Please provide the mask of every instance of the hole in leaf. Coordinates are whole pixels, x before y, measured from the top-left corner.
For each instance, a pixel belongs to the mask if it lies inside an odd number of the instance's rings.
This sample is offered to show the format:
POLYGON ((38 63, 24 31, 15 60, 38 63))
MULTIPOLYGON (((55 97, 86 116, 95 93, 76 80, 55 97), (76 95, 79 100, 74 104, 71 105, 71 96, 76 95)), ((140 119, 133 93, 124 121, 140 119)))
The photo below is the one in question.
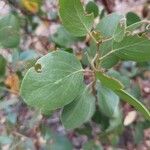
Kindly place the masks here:
POLYGON ((42 68, 41 64, 35 64, 34 69, 35 67, 35 71, 38 73, 41 73, 42 72, 42 68))

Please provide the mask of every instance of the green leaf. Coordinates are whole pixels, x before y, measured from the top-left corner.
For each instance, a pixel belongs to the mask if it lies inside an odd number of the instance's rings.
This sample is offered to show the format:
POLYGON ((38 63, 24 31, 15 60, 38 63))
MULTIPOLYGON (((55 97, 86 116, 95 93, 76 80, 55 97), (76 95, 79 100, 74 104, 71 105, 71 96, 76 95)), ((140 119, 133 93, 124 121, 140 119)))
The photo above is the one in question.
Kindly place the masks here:
POLYGON ((19 22, 18 17, 12 14, 10 14, 6 16, 0 20, 0 44, 5 48, 13 48, 18 46, 20 41, 20 35, 19 30, 20 26, 19 22))
POLYGON ((75 41, 76 40, 78 39, 75 39, 63 26, 59 26, 61 27, 58 27, 57 32, 52 35, 52 41, 56 43, 58 45, 65 48, 69 48, 75 41))
POLYGON ((112 53, 114 53, 120 58, 124 60, 130 60, 139 62, 142 61, 149 61, 150 59, 150 40, 144 37, 132 36, 129 36, 125 37, 122 41, 118 43, 119 42, 114 42, 113 47, 113 49, 112 53))
POLYGON ((130 79, 126 76, 122 74, 121 73, 116 71, 116 70, 111 69, 106 73, 108 76, 118 79, 127 89, 130 85, 130 79))
POLYGON ((128 12, 126 16, 127 20, 127 26, 129 26, 133 24, 141 21, 140 17, 136 14, 132 12, 128 12))
POLYGON ((65 127, 66 128, 71 129, 79 127, 84 123, 88 121, 89 121, 89 120, 92 116, 94 114, 95 108, 95 99, 89 92, 87 87, 84 87, 86 88, 82 91, 81 95, 78 96, 73 102, 68 105, 64 107, 64 109, 62 113, 62 119, 61 119, 63 124, 65 127))
POLYGON ((17 16, 13 14, 8 14, 8 15, 0 19, 0 29, 1 29, 7 26, 10 26, 16 30, 18 30, 20 28, 20 24, 17 16))
POLYGON ((95 2, 91 1, 87 3, 86 8, 86 12, 89 14, 93 13, 95 18, 99 15, 99 9, 95 2))
MULTIPOLYGON (((101 61, 100 65, 104 68, 108 69, 112 67, 118 63, 119 59, 116 55, 112 54, 113 55, 110 55, 101 61)), ((110 52, 112 50, 113 44, 113 40, 108 40, 110 41, 105 42, 100 45, 100 50, 101 56, 103 56, 110 52)))
POLYGON ((83 145, 83 150, 103 150, 103 148, 101 144, 96 142, 97 141, 92 140, 87 142, 83 145))
POLYGON ((98 92, 97 97, 98 95, 98 104, 101 112, 106 116, 110 118, 114 116, 114 113, 117 108, 118 108, 119 104, 119 97, 111 90, 104 86, 100 86, 98 82, 97 90, 98 92))
POLYGON ((7 62, 5 58, 1 55, 0 56, 0 81, 4 78, 6 69, 7 62))
POLYGON ((15 30, 14 29, 14 28, 10 26, 7 26, 1 29, 0 30, 0 44, 5 48, 12 48, 17 47, 20 41, 20 39, 19 32, 15 30))
POLYGON ((118 133, 116 134, 122 133, 123 128, 122 119, 122 112, 121 112, 119 107, 116 107, 115 111, 114 112, 114 117, 109 120, 109 127, 105 130, 104 134, 107 134, 105 135, 112 133, 118 133))
POLYGON ((118 15, 117 13, 113 13, 105 17, 101 20, 100 19, 100 23, 97 25, 96 30, 97 30, 105 37, 109 37, 113 36, 114 33, 117 28, 118 25, 120 21, 123 17, 122 15, 118 15))
POLYGON ((142 103, 132 96, 125 91, 121 89, 122 90, 116 90, 115 93, 123 100, 127 102, 140 112, 141 112, 146 119, 150 120, 150 112, 142 103))
POLYGON ((43 124, 41 127, 41 130, 40 128, 42 136, 46 142, 44 147, 42 148, 45 150, 72 150, 73 148, 73 147, 70 141, 67 137, 67 136, 62 135, 58 133, 54 132, 48 127, 43 124), (49 142, 52 141, 51 143, 49 142))
POLYGON ((122 41, 125 35, 126 27, 126 22, 123 20, 121 20, 118 25, 113 36, 113 37, 116 42, 118 42, 122 41))
POLYGON ((135 127, 134 138, 134 143, 137 144, 141 143, 143 139, 144 135, 144 134, 143 130, 144 132, 143 122, 138 122, 135 127))
POLYGON ((65 28, 72 34, 79 37, 84 36, 91 31, 93 24, 94 18, 93 14, 89 14, 91 15, 85 13, 81 3, 80 0, 59 0, 60 9, 59 11, 62 22, 65 28))
POLYGON ((57 109, 62 107, 68 104, 74 100, 82 89, 83 79, 83 70, 81 65, 74 55, 71 54, 63 51, 57 51, 50 53, 38 60, 34 67, 33 67, 28 71, 23 80, 21 88, 21 95, 25 102, 30 106, 39 108, 44 112, 57 109))
POLYGON ((121 83, 122 82, 120 82, 117 80, 108 76, 107 75, 102 73, 103 72, 96 72, 96 76, 97 78, 102 84, 103 85, 111 89, 112 90, 117 90, 125 88, 124 87, 121 83))

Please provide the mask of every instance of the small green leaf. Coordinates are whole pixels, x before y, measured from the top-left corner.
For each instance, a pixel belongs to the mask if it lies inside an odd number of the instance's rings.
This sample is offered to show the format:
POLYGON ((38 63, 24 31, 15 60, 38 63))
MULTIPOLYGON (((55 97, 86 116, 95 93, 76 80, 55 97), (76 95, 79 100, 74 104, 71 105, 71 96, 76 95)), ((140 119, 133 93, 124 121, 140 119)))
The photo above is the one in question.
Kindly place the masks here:
POLYGON ((125 35, 126 28, 126 24, 125 20, 121 20, 118 25, 113 36, 114 40, 117 42, 118 42, 122 41, 125 35))
POLYGON ((1 29, 0 30, 0 45, 1 45, 5 48, 12 48, 17 47, 20 41, 20 38, 19 33, 16 29, 15 31, 14 28, 10 26, 7 26, 1 29))
POLYGON ((150 40, 144 37, 132 36, 129 36, 125 37, 122 41, 118 43, 119 42, 114 42, 113 46, 113 50, 112 53, 114 53, 120 58, 124 60, 130 60, 139 62, 144 61, 149 61, 150 59, 150 40))
POLYGON ((86 8, 86 12, 89 14, 93 13, 95 18, 99 15, 99 9, 95 2, 91 1, 87 3, 86 8))
POLYGON ((0 29, 1 29, 7 26, 10 26, 16 30, 17 30, 21 27, 20 26, 19 20, 17 16, 13 14, 8 14, 8 15, 4 17, 1 19, 0 20, 0 29))
POLYGON ((91 30, 93 25, 94 18, 93 14, 89 14, 91 15, 85 13, 81 3, 80 0, 59 0, 60 9, 59 11, 61 19, 65 28, 72 34, 79 37, 87 35, 88 32, 89 34, 91 30))
POLYGON ((89 121, 89 120, 92 116, 94 114, 95 108, 95 99, 91 94, 90 92, 89 94, 88 88, 84 87, 86 88, 82 91, 81 95, 76 98, 73 102, 68 105, 64 107, 64 109, 62 113, 62 119, 61 119, 63 124, 65 127, 66 128, 71 129, 79 127, 84 123, 88 121, 89 121))
POLYGON ((20 27, 19 21, 17 16, 13 14, 10 14, 6 16, 0 20, 0 45, 1 45, 5 48, 13 48, 18 46, 20 41, 20 35, 19 31, 20 27))
POLYGON ((5 59, 1 54, 0 57, 0 81, 4 78, 5 74, 7 61, 5 59))
POLYGON ((65 48, 69 48, 75 41, 76 40, 78 40, 74 38, 63 26, 59 26, 57 30, 57 32, 52 35, 52 41, 56 43, 57 45, 65 48))
POLYGON ((140 17, 136 14, 132 12, 128 12, 126 16, 127 20, 127 26, 129 26, 133 24, 141 21, 140 17))
POLYGON ((122 113, 119 107, 120 106, 116 107, 116 108, 114 112, 114 117, 109 120, 109 126, 105 131, 104 133, 107 134, 114 133, 118 133, 116 134, 122 133, 123 128, 122 119, 122 113))
POLYGON ((74 100, 80 92, 82 87, 81 86, 83 83, 83 70, 81 65, 74 55, 71 54, 63 51, 57 51, 50 53, 38 60, 35 66, 39 66, 35 71, 35 67, 30 68, 23 80, 21 88, 21 95, 25 102, 29 105, 33 107, 36 107, 41 109, 41 111, 48 112, 46 111, 54 110, 58 108, 60 108, 68 104, 74 100))
POLYGON ((103 148, 101 144, 96 142, 97 141, 92 140, 87 142, 83 145, 83 150, 103 150, 103 148))
POLYGON ((150 112, 142 103, 132 96, 125 91, 121 89, 120 90, 116 90, 115 93, 123 100, 127 102, 140 112, 141 112, 146 119, 150 120, 150 112))
POLYGON ((113 55, 110 55, 104 59, 103 60, 100 65, 104 68, 106 69, 110 69, 111 68, 118 63, 119 59, 116 55, 112 54, 113 55))
POLYGON ((121 83, 122 82, 120 82, 114 78, 112 78, 108 76, 107 75, 102 73, 103 72, 96 72, 96 76, 97 78, 102 84, 103 85, 111 89, 112 90, 117 90, 125 88, 124 87, 121 83))
POLYGON ((98 81, 98 87, 97 85, 98 89, 97 87, 98 95, 97 94, 98 98, 98 104, 101 112, 106 116, 110 118, 114 116, 114 113, 117 108, 119 105, 119 97, 111 90, 106 87, 101 85, 100 87, 99 83, 98 81))
POLYGON ((46 146, 42 147, 45 149, 43 150, 72 150, 73 148, 73 146, 69 139, 68 140, 67 136, 54 132, 47 126, 45 126, 44 123, 41 127, 41 132, 42 136, 46 142, 44 145, 46 146), (51 140, 51 144, 50 142, 51 140))
POLYGON ((97 25, 96 29, 105 37, 109 37, 113 36, 114 33, 117 28, 118 25, 120 21, 123 17, 122 15, 118 15, 117 13, 113 13, 105 17, 101 20, 100 19, 100 23, 97 25))
MULTIPOLYGON (((116 55, 112 54, 113 55, 110 55, 101 61, 100 64, 102 67, 108 69, 112 67, 118 63, 119 59, 116 55)), ((105 42, 100 45, 100 52, 101 56, 103 56, 110 52, 112 50, 113 44, 113 40, 108 40, 110 41, 105 42)))

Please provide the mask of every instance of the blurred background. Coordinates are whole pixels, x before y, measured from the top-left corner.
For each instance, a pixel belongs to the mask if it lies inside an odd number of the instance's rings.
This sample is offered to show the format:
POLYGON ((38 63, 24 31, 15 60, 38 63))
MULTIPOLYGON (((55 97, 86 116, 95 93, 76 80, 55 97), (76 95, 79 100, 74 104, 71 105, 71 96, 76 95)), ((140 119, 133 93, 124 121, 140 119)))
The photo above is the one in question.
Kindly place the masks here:
MULTIPOLYGON (((0 21, 0 42, 2 43, 0 46, 0 150, 83 150, 150 150, 150 122, 149 122, 138 116, 137 112, 129 105, 125 103, 121 103, 120 106, 121 114, 114 120, 110 120, 104 115, 98 111, 95 113, 91 121, 85 124, 81 127, 71 131, 65 130, 60 121, 60 112, 59 110, 48 116, 41 115, 39 111, 26 106, 25 104, 19 95, 19 90, 22 79, 28 69, 33 66, 37 59, 50 52, 56 49, 61 48, 67 49, 67 51, 72 52, 81 60, 84 66, 88 68, 84 60, 83 55, 84 51, 88 48, 88 42, 86 38, 77 39, 71 36, 64 28, 61 24, 58 14, 58 0, 35 0, 33 5, 30 0, 0 0, 0 18, 6 17, 4 22, 0 21), (9 33, 7 27, 5 32, 1 30, 2 26, 8 26, 9 22, 14 27, 9 33), (107 128, 111 129, 111 132, 107 132, 107 128)), ((118 65, 111 69, 110 73, 115 74, 115 76, 124 82, 129 92, 144 103, 150 109, 150 61, 145 63, 136 63, 131 61, 119 63, 118 65)), ((126 15, 129 24, 137 22, 142 19, 146 19, 150 20, 150 0, 93 0, 98 5, 98 16, 96 20, 99 20, 109 13, 116 12, 120 14, 126 15)), ((92 0, 82 0, 85 6, 92 0)), ((86 74, 86 80, 89 80, 90 75, 86 74)))

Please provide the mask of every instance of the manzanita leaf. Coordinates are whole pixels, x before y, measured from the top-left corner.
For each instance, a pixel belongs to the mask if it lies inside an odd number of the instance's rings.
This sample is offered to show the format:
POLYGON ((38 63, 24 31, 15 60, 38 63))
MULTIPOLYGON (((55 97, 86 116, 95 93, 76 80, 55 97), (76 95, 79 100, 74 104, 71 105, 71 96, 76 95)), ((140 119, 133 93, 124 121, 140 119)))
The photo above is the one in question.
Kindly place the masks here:
POLYGON ((64 107, 62 114, 62 120, 61 118, 63 125, 66 127, 64 128, 72 129, 80 126, 84 123, 88 121, 92 116, 94 114, 95 108, 95 99, 93 95, 89 92, 88 88, 84 87, 86 88, 82 91, 81 95, 78 96, 73 102, 68 105, 64 107))
POLYGON ((71 47, 71 46, 77 39, 72 36, 63 26, 59 26, 56 33, 53 34, 51 38, 53 42, 57 44, 57 45, 62 47, 67 48, 71 47))
POLYGON ((81 65, 74 55, 71 54, 63 51, 56 51, 51 53, 50 53, 38 60, 34 67, 33 67, 28 71, 23 80, 21 88, 21 95, 25 102, 30 106, 39 108, 44 112, 57 109, 62 107, 68 104, 74 100, 80 92, 82 88, 83 80, 83 70, 81 65))
POLYGON ((8 15, 3 17, 3 18, 0 19, 0 29, 1 29, 7 26, 11 26, 12 27, 16 30, 18 30, 20 27, 20 25, 18 17, 14 14, 8 14, 8 15))
POLYGON ((101 20, 100 19, 100 23, 97 25, 96 30, 97 30, 105 37, 109 37, 113 36, 114 33, 120 21, 123 17, 122 15, 118 15, 117 13, 113 13, 105 17, 101 20))
POLYGON ((89 14, 93 13, 95 18, 96 17, 99 15, 99 9, 95 2, 91 1, 89 1, 86 6, 86 12, 89 14))
POLYGON ((94 19, 94 15, 92 14, 86 14, 86 12, 84 12, 84 10, 80 1, 81 0, 59 0, 60 9, 59 11, 62 22, 65 28, 72 34, 79 37, 84 36, 91 31, 93 24, 94 19))
POLYGON ((122 41, 125 35, 126 27, 126 21, 125 20, 121 20, 118 25, 114 33, 113 37, 116 42, 118 42, 122 41))
POLYGON ((136 23, 141 21, 140 17, 136 14, 133 12, 128 12, 126 16, 127 20, 127 26, 129 26, 136 23))
POLYGON ((111 78, 108 76, 100 72, 97 72, 96 74, 97 78, 101 83, 103 85, 109 88, 113 91, 121 98, 125 101, 127 102, 134 107, 136 107, 134 108, 140 111, 138 112, 141 112, 145 118, 150 120, 150 112, 142 103, 132 96, 122 89, 124 89, 124 86, 117 80, 113 78, 111 78))
POLYGON ((132 96, 125 91, 121 89, 122 90, 117 90, 115 91, 118 96, 123 100, 127 102, 140 112, 141 112, 146 119, 150 120, 150 112, 142 103, 132 96))
POLYGON ((112 78, 103 73, 98 71, 97 73, 96 71, 96 76, 97 78, 102 84, 103 85, 111 89, 112 90, 117 90, 122 89, 125 87, 121 84, 122 83, 114 78, 112 78))
POLYGON ((113 52, 120 58, 124 60, 130 60, 139 62, 142 61, 149 61, 150 59, 150 40, 144 37, 132 36, 126 36, 122 41, 118 43, 119 42, 114 42, 113 45, 113 49, 112 53, 113 52))
POLYGON ((117 108, 119 105, 119 98, 113 91, 106 87, 102 85, 101 86, 99 82, 96 84, 98 84, 97 87, 98 95, 97 93, 98 99, 98 104, 101 112, 106 116, 110 118, 114 116, 114 113, 117 108))
POLYGON ((17 16, 13 14, 10 14, 4 17, 0 20, 0 45, 1 45, 5 48, 13 48, 18 46, 20 41, 20 31, 19 33, 20 25, 19 20, 17 16))
POLYGON ((14 28, 10 26, 7 26, 1 29, 0 30, 0 45, 1 45, 5 48, 14 48, 18 46, 20 41, 20 34, 19 36, 20 33, 16 30, 14 30, 14 28))

